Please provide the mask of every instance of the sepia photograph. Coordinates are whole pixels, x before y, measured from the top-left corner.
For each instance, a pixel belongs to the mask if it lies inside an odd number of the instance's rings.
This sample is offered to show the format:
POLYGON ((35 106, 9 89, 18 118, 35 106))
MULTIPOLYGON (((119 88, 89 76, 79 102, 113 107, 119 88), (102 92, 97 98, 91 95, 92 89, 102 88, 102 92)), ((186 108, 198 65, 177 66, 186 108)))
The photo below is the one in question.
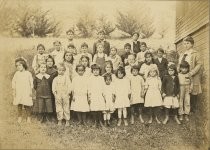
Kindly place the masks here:
POLYGON ((210 150, 209 123, 209 19, 209 0, 108 0, 0 0, 0 126, 0 149, 57 149, 80 150, 205 150, 210 150))

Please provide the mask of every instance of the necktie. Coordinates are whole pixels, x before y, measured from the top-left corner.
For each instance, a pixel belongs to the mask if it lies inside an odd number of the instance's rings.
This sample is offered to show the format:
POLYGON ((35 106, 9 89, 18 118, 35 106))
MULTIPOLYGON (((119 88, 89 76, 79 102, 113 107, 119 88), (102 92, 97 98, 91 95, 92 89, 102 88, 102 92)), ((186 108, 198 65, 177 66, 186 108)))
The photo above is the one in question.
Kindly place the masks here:
POLYGON ((187 54, 184 54, 182 58, 181 62, 185 61, 185 59, 187 56, 187 54))

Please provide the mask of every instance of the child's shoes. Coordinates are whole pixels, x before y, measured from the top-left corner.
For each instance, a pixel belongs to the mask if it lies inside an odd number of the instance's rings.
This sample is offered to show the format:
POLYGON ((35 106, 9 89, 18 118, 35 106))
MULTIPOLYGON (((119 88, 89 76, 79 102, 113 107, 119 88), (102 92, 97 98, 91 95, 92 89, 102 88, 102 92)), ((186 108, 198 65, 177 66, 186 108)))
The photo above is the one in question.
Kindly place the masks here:
POLYGON ((127 119, 124 119, 124 122, 125 126, 129 126, 128 125, 127 119))
POLYGON ((185 115, 185 120, 188 121, 189 121, 189 119, 188 115, 185 115))
POLYGON ((18 121, 16 122, 21 123, 22 121, 22 117, 18 117, 18 121))
POLYGON ((117 126, 120 126, 122 121, 120 117, 117 124, 117 126))
POLYGON ((180 126, 181 123, 176 115, 175 117, 174 115, 174 118, 178 125, 179 124, 180 126))
POLYGON ((69 127, 70 125, 69 120, 66 120, 66 122, 65 127, 69 127))
POLYGON ((110 126, 110 120, 107 120, 107 126, 110 126))
POLYGON ((150 125, 152 123, 153 119, 151 116, 148 122, 150 125))

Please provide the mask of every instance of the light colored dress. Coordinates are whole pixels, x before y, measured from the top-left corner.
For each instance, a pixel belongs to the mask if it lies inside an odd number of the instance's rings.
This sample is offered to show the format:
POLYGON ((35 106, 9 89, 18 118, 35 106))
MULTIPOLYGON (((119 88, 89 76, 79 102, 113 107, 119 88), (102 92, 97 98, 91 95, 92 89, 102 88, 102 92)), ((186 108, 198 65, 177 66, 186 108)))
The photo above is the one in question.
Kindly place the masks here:
POLYGON ((159 77, 148 77, 145 82, 145 87, 147 90, 145 97, 145 101, 144 106, 147 107, 153 107, 162 106, 163 103, 161 93, 160 94, 161 88, 161 81, 159 77))
POLYGON ((107 111, 111 111, 109 112, 113 113, 115 109, 114 107, 113 98, 112 97, 114 93, 114 86, 112 82, 110 85, 105 84, 104 93, 104 95, 106 99, 105 110, 107 111))
POLYGON ((80 112, 86 112, 90 111, 90 107, 89 106, 87 97, 88 95, 88 79, 87 77, 83 75, 84 76, 79 76, 79 75, 74 78, 73 77, 72 86, 73 96, 75 100, 76 101, 72 101, 71 106, 71 110, 77 111, 80 112))
POLYGON ((17 71, 14 75, 13 79, 12 80, 12 88, 15 92, 15 94, 13 104, 14 105, 23 104, 21 105, 32 106, 33 104, 32 97, 33 81, 32 74, 28 71, 21 71, 23 72, 17 71))
POLYGON ((62 63, 64 59, 63 60, 64 55, 64 51, 62 50, 59 51, 55 50, 53 52, 52 51, 50 55, 52 55, 55 61, 55 63, 56 67, 59 63, 62 63))
POLYGON ((90 101, 90 110, 93 111, 101 111, 105 110, 105 101, 103 96, 105 83, 103 77, 99 76, 97 76, 91 75, 89 78, 88 88, 88 92, 90 99, 91 103, 90 101))
POLYGON ((156 64, 152 64, 148 65, 145 63, 143 64, 142 65, 140 69, 139 73, 142 74, 144 79, 146 79, 148 75, 149 70, 154 67, 155 67, 157 71, 158 69, 156 64))
POLYGON ((130 83, 128 78, 124 77, 123 79, 118 79, 117 77, 114 83, 115 91, 116 98, 115 103, 115 108, 122 108, 129 107, 130 105, 130 101, 128 97, 128 96, 131 92, 130 87, 130 83))
POLYGON ((130 80, 131 86, 131 104, 132 104, 144 103, 144 99, 141 97, 141 93, 144 91, 142 91, 144 86, 144 79, 139 75, 135 76, 131 76, 130 80))

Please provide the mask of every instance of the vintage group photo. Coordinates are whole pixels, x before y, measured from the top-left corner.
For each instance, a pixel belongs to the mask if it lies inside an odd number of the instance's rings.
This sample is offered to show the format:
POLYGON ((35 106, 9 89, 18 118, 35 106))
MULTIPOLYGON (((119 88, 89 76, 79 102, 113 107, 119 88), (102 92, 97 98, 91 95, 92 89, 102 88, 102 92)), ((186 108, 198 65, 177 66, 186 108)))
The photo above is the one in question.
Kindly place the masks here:
POLYGON ((0 149, 58 149, 81 150, 154 150, 207 150, 209 146, 209 7, 209 1, 167 1, 119 0, 113 1, 77 0, 0 0, 0 54, 1 78, 0 149))

